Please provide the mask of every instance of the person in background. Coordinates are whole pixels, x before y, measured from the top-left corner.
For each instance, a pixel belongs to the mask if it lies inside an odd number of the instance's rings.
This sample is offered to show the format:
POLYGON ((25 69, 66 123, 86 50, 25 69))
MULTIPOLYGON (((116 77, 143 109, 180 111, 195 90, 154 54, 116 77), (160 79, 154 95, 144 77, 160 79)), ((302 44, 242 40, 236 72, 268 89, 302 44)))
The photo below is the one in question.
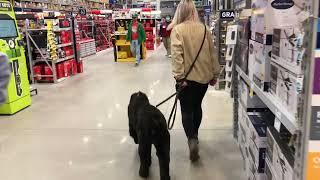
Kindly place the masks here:
POLYGON ((198 133, 202 118, 202 101, 207 91, 209 85, 215 85, 220 71, 220 66, 218 61, 214 55, 214 49, 213 40, 209 28, 207 28, 203 46, 193 68, 187 78, 186 75, 195 59, 200 48, 204 37, 205 27, 199 20, 196 8, 192 0, 181 0, 177 8, 173 22, 171 25, 173 27, 171 35, 172 68, 172 71, 177 83, 177 89, 182 88, 181 92, 179 92, 178 97, 180 102, 182 117, 182 121, 186 136, 187 135, 190 154, 190 159, 193 163, 200 158, 199 153, 199 146, 198 133))
POLYGON ((6 102, 7 96, 7 87, 10 79, 11 69, 10 69, 8 57, 4 54, 0 52, 0 105, 1 105, 6 102))
POLYGON ((169 56, 167 57, 171 58, 171 41, 170 39, 171 29, 169 30, 167 29, 169 25, 171 22, 171 18, 168 14, 165 19, 163 17, 162 22, 160 28, 160 29, 159 33, 161 38, 162 38, 163 43, 167 51, 167 55, 165 56, 169 56))
POLYGON ((131 42, 131 46, 130 44, 132 54, 136 57, 136 61, 135 65, 138 66, 140 63, 141 59, 140 48, 142 43, 146 41, 146 34, 144 28, 142 24, 138 22, 138 15, 136 14, 135 13, 132 17, 132 21, 129 25, 128 28, 128 32, 126 38, 126 40, 131 42))

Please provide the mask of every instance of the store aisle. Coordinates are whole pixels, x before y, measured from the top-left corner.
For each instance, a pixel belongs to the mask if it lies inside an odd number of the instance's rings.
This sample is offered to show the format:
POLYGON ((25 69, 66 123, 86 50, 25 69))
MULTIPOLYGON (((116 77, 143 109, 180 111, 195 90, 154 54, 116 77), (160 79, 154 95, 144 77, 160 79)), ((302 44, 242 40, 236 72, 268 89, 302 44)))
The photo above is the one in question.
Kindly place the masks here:
MULTIPOLYGON (((155 104, 165 98, 173 92, 174 82, 170 70, 170 60, 164 57, 164 51, 161 47, 143 64, 138 69, 127 63, 114 63, 112 53, 98 55, 85 60, 85 73, 78 75, 59 84, 51 85, 37 85, 40 94, 34 97, 32 106, 13 116, 0 116, 0 179, 7 180, 99 180, 110 179, 139 180, 138 173, 139 163, 136 146, 128 135, 127 105, 131 94, 136 91, 141 90, 149 95, 151 103, 155 104)), ((171 174, 173 180, 194 180, 198 179, 223 180, 244 179, 242 159, 237 146, 232 137, 232 102, 227 93, 216 91, 211 88, 205 97, 204 108, 204 118, 200 135, 201 161, 195 165, 191 165, 188 159, 186 139, 183 132, 180 117, 177 117, 175 128, 171 133, 172 140, 171 149, 171 174)), ((155 153, 153 153, 153 163, 150 180, 159 180, 158 165, 155 153)), ((167 117, 172 104, 166 104, 161 109, 167 117)))

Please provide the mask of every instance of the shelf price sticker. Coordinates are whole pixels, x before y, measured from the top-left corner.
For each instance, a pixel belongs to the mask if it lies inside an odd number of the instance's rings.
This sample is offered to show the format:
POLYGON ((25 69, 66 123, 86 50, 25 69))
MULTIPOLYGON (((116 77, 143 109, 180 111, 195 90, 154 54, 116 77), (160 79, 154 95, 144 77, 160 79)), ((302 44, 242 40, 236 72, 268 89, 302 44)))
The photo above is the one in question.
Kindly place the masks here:
POLYGON ((253 91, 254 87, 254 82, 251 82, 250 87, 250 89, 249 96, 252 97, 254 96, 254 89, 253 91))

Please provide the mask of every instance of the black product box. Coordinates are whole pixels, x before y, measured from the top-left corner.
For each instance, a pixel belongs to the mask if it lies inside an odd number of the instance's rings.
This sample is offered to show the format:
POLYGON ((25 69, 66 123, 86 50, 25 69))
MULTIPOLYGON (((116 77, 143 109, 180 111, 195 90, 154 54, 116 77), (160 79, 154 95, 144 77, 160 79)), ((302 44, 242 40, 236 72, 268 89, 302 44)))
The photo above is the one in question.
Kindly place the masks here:
POLYGON ((287 143, 287 138, 288 140, 287 134, 281 134, 273 127, 268 127, 267 134, 267 152, 266 157, 268 165, 269 170, 271 171, 274 177, 277 177, 277 180, 293 180, 294 154, 289 147, 287 143))
POLYGON ((253 161, 257 169, 258 174, 259 173, 264 173, 265 163, 265 156, 267 145, 267 126, 269 125, 273 125, 275 116, 270 112, 261 112, 257 113, 253 113, 248 115, 250 121, 248 137, 250 139, 248 140, 249 150, 251 160, 253 161))
POLYGON ((245 44, 241 42, 238 42, 236 46, 235 55, 235 61, 237 65, 241 68, 244 73, 248 75, 248 57, 249 49, 248 44, 245 44))
POLYGON ((238 43, 241 43, 247 45, 249 44, 249 39, 251 38, 250 21, 250 17, 243 19, 239 19, 238 22, 238 43))

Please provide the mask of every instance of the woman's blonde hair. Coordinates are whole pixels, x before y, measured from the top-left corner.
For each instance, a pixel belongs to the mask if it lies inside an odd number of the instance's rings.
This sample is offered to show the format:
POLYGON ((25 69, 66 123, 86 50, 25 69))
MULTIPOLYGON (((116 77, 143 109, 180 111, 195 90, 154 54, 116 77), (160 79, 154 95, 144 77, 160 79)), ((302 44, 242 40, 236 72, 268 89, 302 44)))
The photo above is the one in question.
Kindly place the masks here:
POLYGON ((177 7, 174 17, 171 24, 169 25, 168 29, 172 29, 174 26, 189 20, 192 21, 199 21, 199 19, 198 15, 197 10, 193 1, 194 0, 181 0, 177 7))

